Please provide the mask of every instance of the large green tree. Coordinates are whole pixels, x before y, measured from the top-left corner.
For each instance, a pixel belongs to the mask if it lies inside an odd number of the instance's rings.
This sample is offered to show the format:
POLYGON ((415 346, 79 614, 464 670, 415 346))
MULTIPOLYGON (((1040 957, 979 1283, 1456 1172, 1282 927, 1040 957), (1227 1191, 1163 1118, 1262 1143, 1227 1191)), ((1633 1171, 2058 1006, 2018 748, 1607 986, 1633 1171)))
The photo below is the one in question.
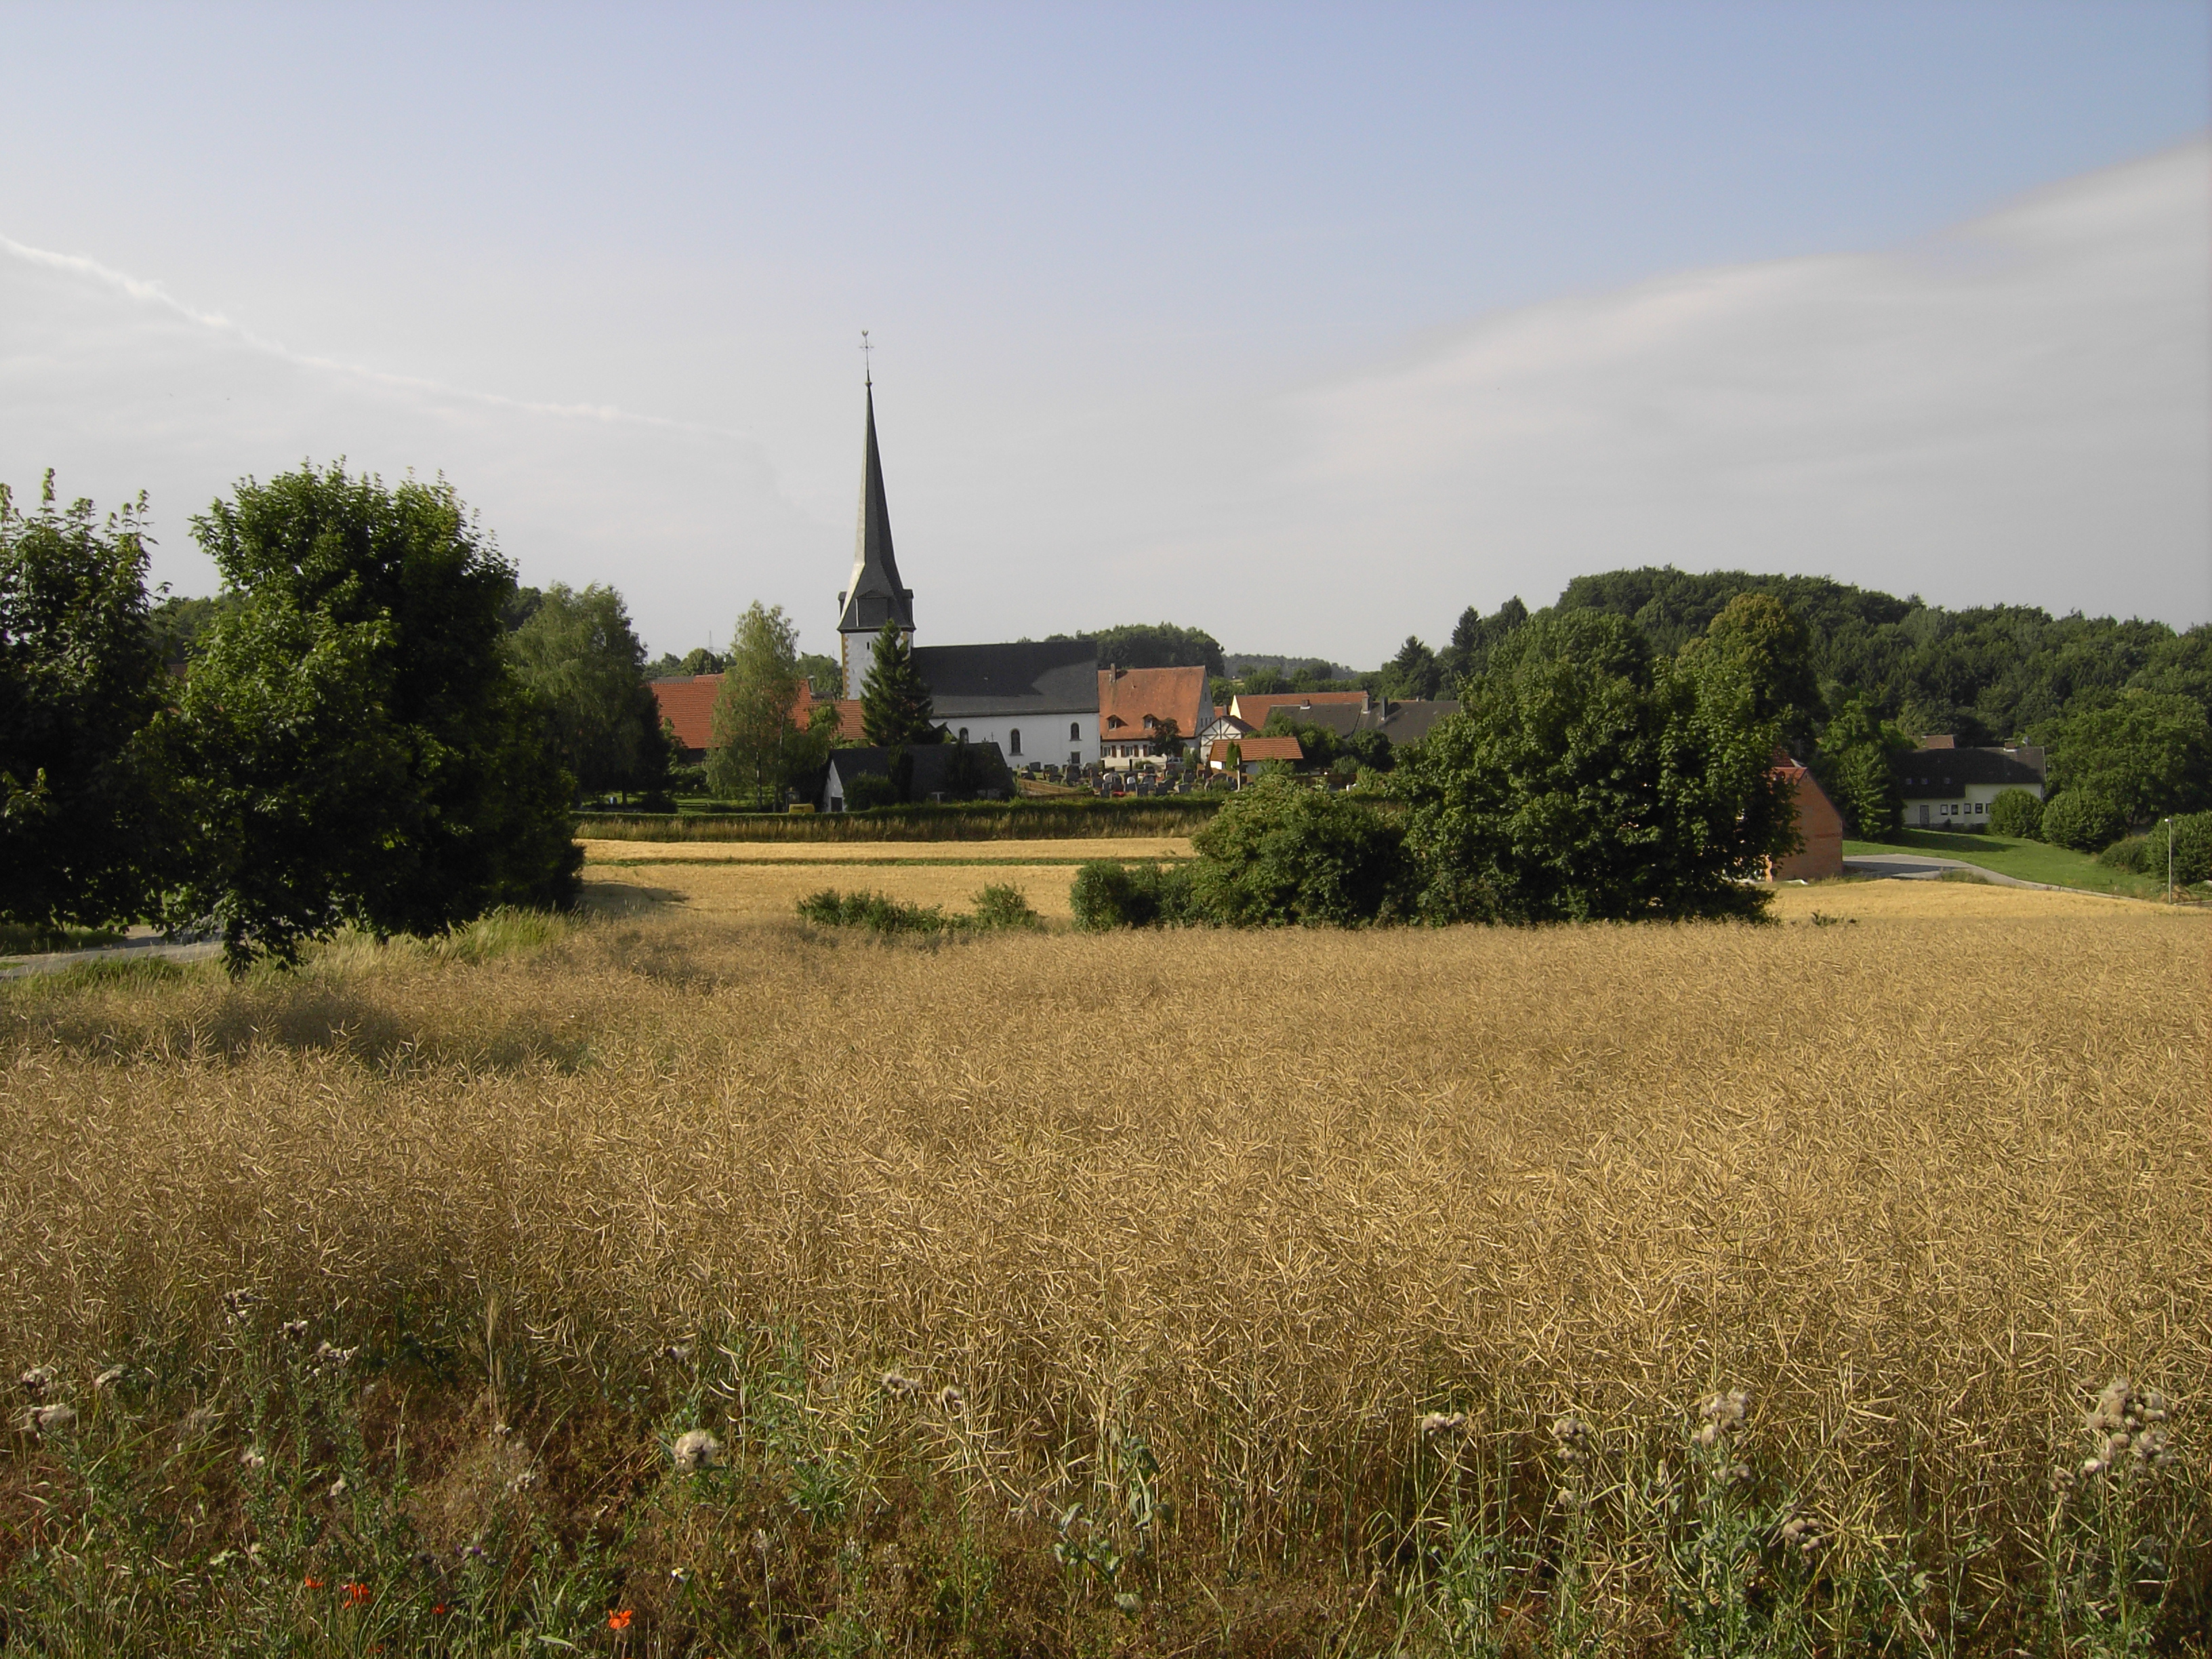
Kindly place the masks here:
POLYGON ((941 740, 942 733, 936 726, 932 697, 914 664, 909 646, 894 623, 886 623, 872 645, 871 664, 863 681, 861 696, 863 731, 868 744, 891 747, 930 744, 941 740))
POLYGON ((1903 807, 1893 757, 1912 747, 1893 725, 1880 721, 1863 698, 1852 698, 1837 709, 1822 732, 1812 762, 1813 769, 1851 833, 1866 839, 1881 839, 1897 830, 1903 807))
POLYGON ((1684 649, 1717 652, 1734 660, 1752 693, 1753 719, 1774 722, 1785 745, 1800 756, 1809 751, 1814 732, 1826 714, 1814 656, 1814 642, 1809 630, 1782 599, 1770 592, 1743 592, 1733 597, 1700 638, 1684 649))
POLYGON ((2130 824, 2142 825, 2167 812, 2191 812, 2212 806, 2212 725, 2203 705, 2184 694, 2131 690, 2055 723, 2049 732, 2051 782, 2054 791, 2083 792, 2109 801, 2130 824))
POLYGON ((795 628, 780 606, 764 607, 756 601, 738 620, 712 715, 712 741, 708 766, 709 783, 719 795, 749 792, 757 806, 781 804, 784 792, 820 765, 836 732, 836 711, 827 702, 812 705, 806 725, 799 724, 798 709, 808 684, 800 669, 795 628))
POLYGON ((149 906, 166 841, 158 826, 142 733, 158 707, 167 679, 149 615, 142 501, 101 520, 88 500, 58 509, 49 471, 37 513, 22 515, 0 484, 0 919, 37 926, 134 921, 149 906))
POLYGON ((1759 917, 1765 898, 1746 881, 1762 873, 1764 859, 1796 845, 1788 793, 1771 773, 1776 722, 1757 718, 1755 693, 1739 665, 1723 653, 1700 653, 1676 660, 1656 655, 1636 628, 1622 617, 1588 612, 1538 616, 1493 653, 1489 669, 1465 684, 1463 711, 1440 722, 1400 775, 1409 805, 1408 843, 1425 869, 1424 911, 1436 920, 1553 921, 1759 917))
POLYGON ((1384 697, 1404 700, 1429 700, 1439 696, 1444 675, 1435 653, 1417 637, 1408 635, 1396 655, 1382 667, 1380 688, 1384 697))
POLYGON ((1193 840, 1200 859, 1193 891, 1209 918, 1233 926, 1348 926, 1407 920, 1413 911, 1419 890, 1416 869, 1406 852, 1404 826, 1353 798, 1322 790, 1289 776, 1267 777, 1236 796, 1193 840))
POLYGON ((1054 639, 1072 637, 1094 644, 1102 666, 1109 663, 1126 669, 1202 665, 1212 677, 1226 673, 1223 650, 1217 639, 1206 630, 1163 622, 1152 624, 1124 624, 1086 631, 1073 635, 1052 635, 1054 639))
POLYGON ((241 483, 192 526, 239 604, 204 635, 177 708, 155 726, 179 783, 176 825, 190 870, 173 908, 216 921, 234 970, 263 952, 289 962, 304 942, 350 922, 382 933, 431 933, 499 905, 561 905, 573 898, 580 854, 571 838, 571 780, 545 745, 537 705, 515 675, 503 644, 514 573, 446 483, 349 476, 341 464, 241 483))
POLYGON ((631 626, 622 596, 611 587, 592 585, 576 591, 557 582, 546 590, 508 641, 520 678, 540 702, 546 735, 554 752, 586 793, 619 789, 654 793, 665 789, 670 760, 658 705, 643 677, 644 651, 631 626))

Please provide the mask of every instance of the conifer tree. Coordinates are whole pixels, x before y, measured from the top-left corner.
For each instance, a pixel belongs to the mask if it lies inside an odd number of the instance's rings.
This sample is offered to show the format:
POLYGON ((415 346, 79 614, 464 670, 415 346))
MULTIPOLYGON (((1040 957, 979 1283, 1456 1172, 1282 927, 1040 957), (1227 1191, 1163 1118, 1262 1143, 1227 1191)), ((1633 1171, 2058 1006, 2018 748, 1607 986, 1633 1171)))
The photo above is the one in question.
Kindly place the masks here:
POLYGON ((932 696, 915 667, 909 647, 895 623, 887 620, 872 647, 871 665, 861 686, 863 734, 870 745, 893 747, 934 744, 943 736, 935 726, 932 696))

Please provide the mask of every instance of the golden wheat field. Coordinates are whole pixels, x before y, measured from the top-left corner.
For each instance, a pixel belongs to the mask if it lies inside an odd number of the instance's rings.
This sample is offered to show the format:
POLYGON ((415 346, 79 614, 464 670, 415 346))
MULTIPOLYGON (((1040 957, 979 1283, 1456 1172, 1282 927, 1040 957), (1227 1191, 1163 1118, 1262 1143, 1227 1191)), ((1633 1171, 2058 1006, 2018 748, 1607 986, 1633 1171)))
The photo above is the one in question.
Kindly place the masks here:
MULTIPOLYGON (((341 944, 296 975, 62 981, 10 988, 0 1103, 0 1361, 44 1367, 95 1429, 94 1373, 125 1364, 147 1378, 135 1424, 204 1407, 224 1482, 258 1445, 246 1352, 291 1318, 364 1355, 356 1456, 372 1480, 416 1424, 409 1525, 442 1540, 535 1516, 539 1562, 621 1525, 593 1640, 662 1651, 2091 1651, 2108 1636, 2203 1650, 2212 1431, 2212 1165, 2207 1164, 2207 919, 2123 902, 1951 883, 1847 883, 1784 892, 1777 926, 1318 933, 1003 933, 933 945, 817 932, 787 918, 799 892, 841 884, 957 907, 983 882, 1015 878, 1047 916, 1065 915, 1067 864, 803 864, 797 860, 610 863, 595 847, 586 916, 500 950, 341 944), (2160 1404, 2154 1450, 2084 1476, 2091 1402, 2118 1376, 2160 1404), (717 1436, 716 1488, 664 1455, 678 1428, 717 1436), (486 1445, 543 1482, 485 1486, 486 1445)), ((21 1631, 77 1631, 30 1590, 58 1450, 19 1439, 1 1512, 21 1631)), ((193 1536, 241 1551, 252 1504, 230 1496, 193 1536)), ((303 1583, 370 1528, 295 1545, 303 1583)))

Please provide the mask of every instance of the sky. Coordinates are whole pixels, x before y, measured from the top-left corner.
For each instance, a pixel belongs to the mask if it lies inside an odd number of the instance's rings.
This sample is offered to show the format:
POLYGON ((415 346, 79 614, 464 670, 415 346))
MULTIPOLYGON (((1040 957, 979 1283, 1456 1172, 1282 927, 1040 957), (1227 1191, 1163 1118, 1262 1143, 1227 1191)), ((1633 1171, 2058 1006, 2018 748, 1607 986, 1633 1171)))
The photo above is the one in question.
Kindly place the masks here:
POLYGON ((1410 632, 1438 644, 1465 605, 1549 602, 1573 574, 1643 564, 1820 574, 1952 605, 2007 602, 2196 624, 2212 620, 2212 14, 2203 3, 1569 3, 1537 6, 0 7, 12 68, 0 112, 0 478, 29 496, 49 465, 64 497, 150 497, 155 579, 185 594, 215 587, 188 521, 239 479, 313 461, 449 478, 528 582, 615 585, 653 653, 725 640, 746 603, 783 605, 810 649, 833 650, 836 598, 850 567, 861 450, 860 329, 869 335, 892 524, 923 643, 992 640, 1161 618, 1208 629, 1229 648, 1377 663, 1410 632))

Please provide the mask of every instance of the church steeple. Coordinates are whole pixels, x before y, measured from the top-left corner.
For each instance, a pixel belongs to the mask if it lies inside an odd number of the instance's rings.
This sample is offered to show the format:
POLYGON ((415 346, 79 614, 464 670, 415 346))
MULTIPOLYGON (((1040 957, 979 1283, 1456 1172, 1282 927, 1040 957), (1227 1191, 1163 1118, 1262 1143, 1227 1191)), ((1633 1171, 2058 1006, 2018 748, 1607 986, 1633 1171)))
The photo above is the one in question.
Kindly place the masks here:
POLYGON ((840 594, 841 615, 838 625, 848 697, 857 696, 871 640, 889 620, 910 635, 914 629, 912 591, 902 587, 896 563, 873 410, 872 374, 867 379, 865 449, 854 560, 848 590, 840 594))

